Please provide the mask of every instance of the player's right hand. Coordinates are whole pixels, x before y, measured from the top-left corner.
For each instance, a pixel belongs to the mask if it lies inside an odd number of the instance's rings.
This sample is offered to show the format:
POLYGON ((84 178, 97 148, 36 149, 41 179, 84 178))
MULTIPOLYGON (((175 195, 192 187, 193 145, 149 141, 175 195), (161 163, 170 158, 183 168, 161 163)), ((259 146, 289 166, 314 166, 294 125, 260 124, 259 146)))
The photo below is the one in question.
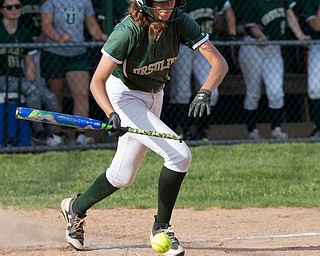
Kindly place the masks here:
POLYGON ((123 135, 127 132, 125 129, 121 129, 121 120, 119 116, 116 112, 112 112, 110 115, 108 122, 108 125, 111 125, 112 127, 108 132, 110 136, 119 137, 123 135))
POLYGON ((188 116, 191 117, 202 117, 206 111, 207 116, 208 115, 210 115, 211 111, 210 105, 211 97, 211 93, 209 90, 203 89, 204 90, 200 90, 191 103, 189 109, 188 116))

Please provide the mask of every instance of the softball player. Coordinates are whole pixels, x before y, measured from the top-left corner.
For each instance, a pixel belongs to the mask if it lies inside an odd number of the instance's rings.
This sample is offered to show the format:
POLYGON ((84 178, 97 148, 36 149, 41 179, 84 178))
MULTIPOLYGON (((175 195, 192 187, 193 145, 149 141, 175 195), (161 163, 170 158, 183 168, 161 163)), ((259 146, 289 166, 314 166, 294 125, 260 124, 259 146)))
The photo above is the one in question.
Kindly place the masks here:
MULTIPOLYGON (((315 128, 311 136, 320 137, 320 76, 319 72, 320 68, 319 57, 320 59, 320 45, 315 44, 309 45, 308 62, 308 95, 310 99, 310 113, 314 120, 315 128)), ((311 38, 319 41, 320 37, 320 2, 319 0, 307 0, 305 4, 306 21, 308 22, 312 30, 311 38)))
MULTIPOLYGON (((0 91, 19 92, 19 84, 21 81, 21 93, 26 99, 26 105, 31 108, 40 109, 45 102, 54 111, 57 104, 54 94, 44 87, 39 87, 37 83, 37 75, 35 61, 35 55, 37 51, 33 49, 5 48, 1 48, 0 53, 0 91)), ((21 19, 22 8, 20 0, 5 0, 0 2, 0 9, 2 18, 0 24, 0 43, 29 43, 33 42, 32 35, 29 31, 28 24, 24 24, 21 19)), ((49 129, 47 130, 45 126, 39 123, 32 123, 32 130, 31 137, 34 142, 43 144, 52 145, 52 141, 53 131, 49 129)))
MULTIPOLYGON (((179 52, 177 61, 172 67, 170 73, 171 80, 168 82, 169 90, 169 101, 172 112, 177 113, 183 117, 180 124, 184 134, 188 134, 190 139, 202 139, 206 138, 205 130, 210 124, 209 118, 203 118, 199 120, 193 120, 198 127, 196 135, 191 135, 190 129, 190 121, 183 111, 190 102, 193 93, 192 86, 192 80, 194 81, 195 89, 199 90, 209 74, 211 67, 207 60, 197 51, 192 51, 189 47, 182 45, 179 52)), ((234 37, 236 34, 236 27, 234 14, 229 0, 209 0, 195 1, 187 0, 187 12, 209 35, 210 40, 215 40, 215 27, 216 15, 226 14, 229 34, 234 37)), ((211 105, 212 109, 216 105, 218 98, 218 90, 215 90, 211 96, 211 105)), ((170 121, 170 125, 172 129, 176 129, 178 125, 178 122, 170 121)))
POLYGON ((209 40, 208 36, 197 23, 181 10, 184 0, 132 0, 128 10, 129 15, 114 28, 102 50, 103 55, 93 76, 90 86, 94 98, 109 118, 108 123, 113 126, 112 133, 119 137, 117 150, 111 164, 82 195, 76 198, 67 198, 62 201, 61 208, 68 225, 65 239, 78 250, 83 249, 84 239, 84 218, 88 209, 101 200, 109 196, 119 189, 130 185, 134 180, 138 170, 148 150, 151 149, 164 159, 164 164, 160 173, 158 188, 158 208, 151 236, 161 232, 167 233, 172 240, 172 247, 165 255, 184 255, 184 250, 175 236, 170 221, 173 209, 182 183, 191 161, 191 154, 187 145, 178 141, 128 133, 124 134, 118 127, 127 126, 175 134, 160 118, 163 99, 163 88, 168 78, 168 71, 177 58, 180 43, 186 44, 193 49, 198 49, 206 58, 212 67, 206 80, 191 104, 189 111, 191 115, 200 116, 210 112, 210 100, 211 94, 221 82, 227 72, 228 68, 225 60, 209 40))
MULTIPOLYGON (((276 45, 263 46, 263 44, 258 46, 252 45, 241 46, 239 52, 239 63, 243 76, 246 89, 244 108, 246 112, 248 133, 249 139, 262 139, 257 128, 257 116, 256 112, 261 95, 261 82, 264 81, 269 106, 271 113, 271 137, 277 139, 285 139, 289 136, 280 129, 284 102, 283 80, 284 66, 280 46, 276 45)), ((302 32, 292 8, 296 5, 295 0, 262 0, 250 1, 248 0, 246 4, 246 26, 249 30, 250 35, 246 36, 244 40, 250 42, 270 40, 285 40, 286 19, 289 26, 299 40, 305 40, 310 38, 302 32)))

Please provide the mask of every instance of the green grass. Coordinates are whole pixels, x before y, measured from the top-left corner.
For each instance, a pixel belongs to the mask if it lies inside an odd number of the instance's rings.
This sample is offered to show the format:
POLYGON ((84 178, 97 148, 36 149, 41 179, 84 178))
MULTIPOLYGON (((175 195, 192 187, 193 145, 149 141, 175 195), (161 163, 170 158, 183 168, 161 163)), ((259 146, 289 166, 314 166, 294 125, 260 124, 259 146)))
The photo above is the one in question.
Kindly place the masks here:
MULTIPOLYGON (((182 186, 176 206, 178 208, 186 208, 205 209, 211 207, 231 208, 292 206, 299 207, 316 207, 320 205, 320 161, 319 157, 320 143, 289 143, 285 144, 246 144, 223 146, 206 146, 192 147, 193 161, 182 186)), ((74 196, 78 193, 82 192, 92 183, 94 179, 104 171, 112 160, 114 150, 94 150, 90 151, 54 152, 39 154, 14 154, 0 155, 0 203, 4 206, 14 206, 22 208, 58 208, 61 200, 66 197, 74 196)), ((157 185, 159 173, 163 162, 161 158, 152 152, 149 152, 141 167, 134 184, 117 192, 109 198, 97 204, 94 208, 112 208, 116 207, 139 208, 155 208, 157 201, 157 185)))

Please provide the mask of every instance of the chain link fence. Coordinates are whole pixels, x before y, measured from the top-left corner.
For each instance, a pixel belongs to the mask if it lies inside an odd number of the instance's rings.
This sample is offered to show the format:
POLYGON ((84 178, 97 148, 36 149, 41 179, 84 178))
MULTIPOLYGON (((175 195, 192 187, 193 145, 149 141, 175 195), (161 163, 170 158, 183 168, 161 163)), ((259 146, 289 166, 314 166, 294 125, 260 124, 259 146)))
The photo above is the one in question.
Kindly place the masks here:
MULTIPOLYGON (((197 77, 206 77, 205 70, 198 69, 197 73, 190 76, 190 88, 191 97, 184 103, 172 103, 172 99, 177 92, 170 90, 170 82, 166 85, 162 119, 179 134, 184 133, 189 145, 214 144, 227 144, 253 142, 248 137, 247 123, 248 117, 244 107, 246 88, 243 71, 239 62, 241 47, 256 47, 259 43, 255 41, 245 40, 241 37, 231 41, 228 37, 225 26, 217 30, 217 39, 213 43, 227 60, 230 70, 218 89, 217 101, 212 107, 212 114, 208 117, 197 119, 187 117, 189 103, 198 90, 197 77)), ((283 61, 283 80, 284 106, 281 110, 281 129, 290 137, 285 141, 319 141, 311 136, 314 128, 314 117, 317 113, 310 111, 310 99, 308 95, 308 62, 310 46, 320 46, 320 40, 309 40, 308 43, 296 40, 293 34, 288 30, 288 40, 266 41, 263 47, 279 47, 283 61)), ((62 131, 68 135, 69 141, 63 145, 52 147, 35 143, 30 139, 25 139, 32 131, 31 123, 24 121, 17 121, 14 116, 15 107, 26 104, 20 87, 24 77, 19 75, 16 90, 12 91, 5 89, 0 92, 0 152, 39 152, 51 150, 67 150, 97 148, 116 148, 116 141, 103 131, 88 131, 88 136, 94 137, 95 143, 88 145, 78 145, 73 143, 75 130, 71 128, 62 128, 62 131)), ((2 65, 8 65, 13 62, 24 65, 21 53, 37 50, 41 55, 48 47, 55 48, 62 48, 68 51, 81 47, 86 49, 85 58, 88 68, 89 78, 91 77, 101 56, 101 48, 104 42, 93 39, 87 28, 84 33, 84 42, 45 42, 41 40, 40 11, 40 1, 22 1, 22 15, 19 21, 26 35, 21 40, 13 39, 9 36, 0 40, 0 54, 3 61, 2 65)), ((127 0, 104 0, 102 1, 92 1, 97 21, 102 30, 108 35, 114 27, 125 14, 128 4, 127 0)), ((257 141, 278 142, 271 137, 272 110, 268 98, 268 92, 264 81, 275 79, 276 73, 263 73, 263 79, 257 80, 256 84, 261 84, 261 95, 256 112, 258 122, 257 126, 263 139, 257 141)), ((55 108, 64 113, 73 114, 75 101, 69 86, 65 83, 61 105, 61 109, 55 108)), ((89 93, 88 98, 89 105, 88 116, 95 119, 106 121, 106 117, 89 93)), ((307 35, 310 31, 305 21, 305 14, 299 9, 295 10, 301 26, 307 35)), ((41 72, 48 67, 41 67, 41 57, 37 56, 37 79, 42 81, 47 88, 46 80, 40 77, 41 72)), ((3 84, 8 84, 10 74, 1 73, 3 84)), ((235 12, 239 27, 242 23, 242 14, 235 12)), ((255 60, 256 56, 247 51, 244 58, 255 60)), ((41 102, 41 108, 45 109, 47 102, 41 102)), ((46 63, 51 62, 50 55, 47 55, 46 63)), ((188 67, 179 66, 182 71, 188 67)), ((69 5, 71 15, 74 10, 69 5)), ((309 70, 309 79, 313 79, 309 70)), ((271 62, 264 65, 275 65, 271 62)), ((194 54, 190 52, 190 59, 194 54)), ((78 79, 75 83, 82 83, 78 79)), ((298 6, 302 6, 300 0, 298 6)), ((56 65, 56 69, 62 68, 56 65)))

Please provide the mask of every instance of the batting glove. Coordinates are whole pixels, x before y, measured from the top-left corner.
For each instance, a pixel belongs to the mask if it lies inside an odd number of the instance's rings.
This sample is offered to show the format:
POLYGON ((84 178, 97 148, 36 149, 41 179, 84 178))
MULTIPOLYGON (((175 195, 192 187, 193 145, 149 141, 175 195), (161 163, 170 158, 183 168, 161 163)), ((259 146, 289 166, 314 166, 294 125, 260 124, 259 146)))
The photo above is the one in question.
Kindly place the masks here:
POLYGON ((119 116, 116 112, 112 112, 110 115, 108 122, 108 125, 112 125, 112 127, 108 132, 110 136, 119 137, 123 135, 128 131, 124 129, 122 129, 121 124, 121 120, 119 116))
POLYGON ((191 117, 201 117, 203 116, 205 111, 207 112, 207 115, 210 115, 211 111, 210 104, 211 98, 211 94, 212 94, 209 90, 205 89, 201 89, 190 104, 188 116, 191 117))

